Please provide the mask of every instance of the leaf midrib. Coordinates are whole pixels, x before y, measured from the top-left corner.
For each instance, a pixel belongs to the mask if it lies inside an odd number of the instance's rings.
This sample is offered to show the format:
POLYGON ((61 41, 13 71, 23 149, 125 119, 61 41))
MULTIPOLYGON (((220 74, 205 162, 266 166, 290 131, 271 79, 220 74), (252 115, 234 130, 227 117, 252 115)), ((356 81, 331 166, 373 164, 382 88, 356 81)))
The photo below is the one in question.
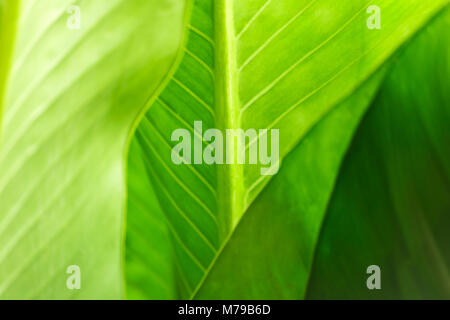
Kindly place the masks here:
MULTIPOLYGON (((233 1, 227 0, 217 0, 214 4, 215 52, 215 80, 214 84, 215 96, 216 127, 223 133, 228 129, 237 129, 241 127, 240 122, 240 104, 238 94, 238 79, 237 64, 236 39, 234 27, 233 6, 233 1)), ((224 239, 237 224, 244 210, 244 170, 243 165, 235 164, 217 165, 218 198, 217 199, 218 217, 220 222, 219 238, 224 239)))

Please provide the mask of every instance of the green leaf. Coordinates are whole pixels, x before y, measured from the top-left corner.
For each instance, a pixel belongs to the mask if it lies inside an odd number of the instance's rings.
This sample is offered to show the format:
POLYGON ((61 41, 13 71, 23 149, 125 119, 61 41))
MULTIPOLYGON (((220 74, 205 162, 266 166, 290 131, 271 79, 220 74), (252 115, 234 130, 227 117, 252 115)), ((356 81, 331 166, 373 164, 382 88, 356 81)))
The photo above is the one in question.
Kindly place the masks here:
POLYGON ((0 298, 59 298, 119 298, 123 296, 122 253, 124 231, 125 185, 125 158, 130 136, 140 116, 159 92, 176 59, 182 39, 185 2, 177 0, 107 0, 85 1, 61 0, 27 1, 1 0, 2 28, 6 24, 3 15, 8 14, 8 24, 16 20, 3 9, 18 3, 17 35, 5 37, 2 29, 1 46, 1 80, 3 97, 2 141, 0 154, 0 298), (81 269, 81 290, 70 290, 66 285, 67 267, 75 264, 81 269), (72 4, 79 7, 81 15, 80 29, 67 27, 68 19, 75 17, 66 11, 72 4), (2 57, 8 53, 4 49, 13 45, 4 41, 14 41, 15 45, 10 69, 2 57))
POLYGON ((384 83, 371 108, 361 125, 347 156, 327 212, 317 249, 307 297, 311 298, 392 299, 450 299, 450 235, 448 228, 450 224, 450 132, 448 126, 450 122, 450 94, 448 88, 448 81, 450 73, 450 45, 448 41, 450 22, 450 9, 442 15, 415 40, 399 58, 397 63, 384 83), (366 286, 366 268, 371 265, 378 265, 381 271, 381 290, 368 290, 366 286))
MULTIPOLYGON (((196 0, 194 4, 184 56, 180 66, 165 89, 152 106, 137 130, 136 139, 141 146, 147 172, 167 221, 174 245, 180 297, 215 298, 254 298, 269 297, 301 298, 305 292, 308 274, 323 215, 349 141, 383 76, 383 66, 398 48, 447 4, 446 0, 425 3, 421 1, 378 1, 377 5, 381 8, 383 24, 381 30, 370 30, 366 27, 367 9, 371 2, 359 0, 340 2, 329 0, 238 1, 218 0, 196 0), (170 140, 174 129, 185 128, 206 147, 209 141, 201 141, 201 132, 194 132, 195 120, 202 120, 203 132, 210 128, 227 129, 280 129, 280 157, 285 163, 266 190, 270 177, 261 175, 261 165, 175 165, 171 159, 171 150, 177 143, 170 140)), ((259 141, 246 141, 248 149, 259 141)))

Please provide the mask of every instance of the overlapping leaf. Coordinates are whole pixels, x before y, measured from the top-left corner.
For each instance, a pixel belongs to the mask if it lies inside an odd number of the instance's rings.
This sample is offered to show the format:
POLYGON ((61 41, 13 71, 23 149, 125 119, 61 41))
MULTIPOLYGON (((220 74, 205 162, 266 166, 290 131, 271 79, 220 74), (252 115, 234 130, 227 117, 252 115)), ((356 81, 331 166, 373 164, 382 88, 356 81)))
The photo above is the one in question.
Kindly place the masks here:
POLYGON ((323 224, 307 294, 307 298, 396 299, 450 299, 450 229, 450 132, 447 127, 450 122, 450 94, 448 88, 448 81, 450 73, 450 44, 447 40, 450 24, 450 10, 446 11, 409 46, 399 58, 392 71, 387 78, 356 135, 345 161, 323 224), (381 290, 367 290, 366 283, 368 276, 366 270, 369 265, 378 265, 381 271, 381 290))
MULTIPOLYGON (((307 277, 322 218, 343 155, 360 118, 377 88, 383 74, 380 70, 389 57, 410 37, 448 2, 443 0, 427 3, 420 1, 377 1, 383 15, 382 30, 370 30, 366 27, 367 9, 371 2, 359 0, 340 2, 324 0, 306 1, 256 1, 196 0, 194 4, 184 58, 168 86, 153 105, 138 129, 136 138, 141 146, 148 174, 164 212, 173 242, 182 297, 236 298, 243 297, 303 297, 306 287, 307 277), (264 201, 264 196, 258 197, 271 177, 261 176, 259 165, 176 165, 171 160, 171 150, 176 143, 171 141, 171 133, 178 128, 186 128, 199 140, 202 132, 194 132, 194 120, 203 121, 203 131, 209 128, 228 129, 280 129, 280 158, 291 152, 299 155, 288 167, 290 171, 286 174, 298 185, 280 183, 263 194, 274 193, 280 197, 278 201, 264 201), (293 241, 296 245, 287 254, 272 242, 273 247, 257 241, 268 240, 293 241), (230 281, 243 274, 254 279, 250 282, 230 281), (274 257, 285 267, 278 269, 266 261, 274 257), (286 201, 287 193, 300 199, 295 192, 303 194, 301 200, 286 201), (289 265, 291 256, 298 258, 303 263, 289 265), (282 214, 277 221, 277 213, 284 212, 291 215, 292 221, 282 214), (273 286, 264 286, 269 280, 273 278, 273 286), (265 216, 271 223, 261 223, 265 216), (255 263, 261 266, 256 273, 255 263), (236 227, 243 216, 242 225, 236 227)), ((248 141, 247 147, 258 140, 248 141)), ((204 147, 209 141, 202 141, 204 147)))

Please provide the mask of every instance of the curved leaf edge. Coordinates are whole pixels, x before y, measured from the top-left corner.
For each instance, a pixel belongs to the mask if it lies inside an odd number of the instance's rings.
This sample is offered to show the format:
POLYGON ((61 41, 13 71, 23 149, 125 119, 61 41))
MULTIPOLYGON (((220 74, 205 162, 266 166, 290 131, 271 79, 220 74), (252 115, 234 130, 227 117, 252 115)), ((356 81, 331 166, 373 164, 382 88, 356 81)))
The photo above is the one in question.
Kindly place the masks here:
POLYGON ((121 272, 123 297, 126 299, 126 288, 127 284, 125 268, 126 270, 126 244, 127 222, 128 194, 128 159, 131 143, 138 127, 148 111, 155 101, 163 91, 177 70, 183 58, 185 48, 188 38, 189 31, 188 28, 190 21, 194 0, 185 0, 185 5, 182 29, 183 38, 180 43, 171 68, 168 71, 157 88, 148 98, 144 106, 136 117, 132 125, 129 130, 129 133, 124 146, 123 159, 122 158, 124 177, 125 192, 122 211, 122 225, 120 237, 121 241, 121 272))

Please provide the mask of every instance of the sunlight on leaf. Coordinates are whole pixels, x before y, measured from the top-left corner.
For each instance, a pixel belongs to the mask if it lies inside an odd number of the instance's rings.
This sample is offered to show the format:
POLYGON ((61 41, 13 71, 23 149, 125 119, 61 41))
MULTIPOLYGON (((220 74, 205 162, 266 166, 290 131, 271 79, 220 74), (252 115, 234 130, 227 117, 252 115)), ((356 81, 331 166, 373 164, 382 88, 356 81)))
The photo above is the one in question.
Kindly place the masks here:
POLYGON ((10 74, 3 105, 2 142, 0 152, 0 298, 123 298, 122 277, 122 264, 123 220, 125 204, 125 154, 128 147, 128 138, 139 115, 160 86, 173 64, 181 41, 183 25, 184 3, 177 0, 100 0, 92 1, 47 0, 43 1, 20 1, 18 29, 11 70, 0 70, 10 74), (81 273, 81 290, 70 290, 66 287, 67 269, 71 265, 79 266, 81 273), (70 15, 66 9, 71 5, 78 5, 81 13, 80 29, 72 29, 67 26, 70 15))

